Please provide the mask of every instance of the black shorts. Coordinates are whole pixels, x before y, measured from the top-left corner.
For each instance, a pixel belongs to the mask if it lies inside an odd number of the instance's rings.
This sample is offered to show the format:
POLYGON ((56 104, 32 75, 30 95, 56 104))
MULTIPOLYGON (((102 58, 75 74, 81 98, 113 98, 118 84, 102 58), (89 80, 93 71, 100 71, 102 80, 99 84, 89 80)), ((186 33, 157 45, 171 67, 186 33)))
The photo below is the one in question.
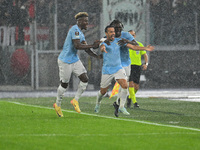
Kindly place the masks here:
POLYGON ((132 81, 137 84, 139 84, 140 80, 141 70, 141 66, 135 65, 131 65, 131 72, 129 80, 129 82, 132 81))

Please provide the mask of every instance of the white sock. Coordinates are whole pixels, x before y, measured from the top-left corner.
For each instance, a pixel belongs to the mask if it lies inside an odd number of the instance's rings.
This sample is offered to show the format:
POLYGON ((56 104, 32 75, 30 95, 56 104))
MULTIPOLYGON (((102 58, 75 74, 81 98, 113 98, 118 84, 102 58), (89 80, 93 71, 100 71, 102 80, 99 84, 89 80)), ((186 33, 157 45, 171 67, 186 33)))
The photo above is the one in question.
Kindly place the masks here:
POLYGON ((60 84, 57 90, 57 97, 56 102, 57 106, 61 107, 59 106, 61 106, 61 102, 63 97, 66 90, 67 89, 63 88, 60 84))
POLYGON ((128 92, 128 89, 123 89, 122 87, 120 94, 120 104, 119 108, 123 108, 125 104, 128 92))
POLYGON ((78 86, 78 89, 75 96, 75 100, 77 100, 78 101, 84 91, 85 91, 88 84, 88 83, 89 82, 85 83, 81 81, 80 82, 78 86))
POLYGON ((96 104, 99 105, 100 105, 101 101, 103 97, 103 96, 100 91, 99 91, 97 95, 96 104))
POLYGON ((122 89, 120 85, 119 89, 116 101, 116 104, 119 105, 118 100, 119 99, 121 95, 120 96, 121 92, 121 88, 122 89))

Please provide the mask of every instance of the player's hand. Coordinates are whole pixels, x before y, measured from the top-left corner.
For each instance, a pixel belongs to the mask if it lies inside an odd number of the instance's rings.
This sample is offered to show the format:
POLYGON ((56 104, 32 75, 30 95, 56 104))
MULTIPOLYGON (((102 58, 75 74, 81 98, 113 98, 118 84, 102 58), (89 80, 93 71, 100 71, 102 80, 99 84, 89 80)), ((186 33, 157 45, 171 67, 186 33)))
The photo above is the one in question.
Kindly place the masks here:
POLYGON ((122 39, 118 41, 118 43, 121 47, 122 46, 130 42, 129 40, 125 39, 122 38, 122 39))
POLYGON ((103 52, 107 53, 105 45, 102 44, 100 47, 101 52, 103 52))
POLYGON ((97 40, 93 43, 93 48, 95 49, 99 48, 99 43, 100 45, 101 41, 97 40))
POLYGON ((145 64, 142 65, 142 70, 147 70, 147 65, 145 64))
POLYGON ((148 45, 146 48, 147 51, 152 51, 156 48, 154 46, 148 45))

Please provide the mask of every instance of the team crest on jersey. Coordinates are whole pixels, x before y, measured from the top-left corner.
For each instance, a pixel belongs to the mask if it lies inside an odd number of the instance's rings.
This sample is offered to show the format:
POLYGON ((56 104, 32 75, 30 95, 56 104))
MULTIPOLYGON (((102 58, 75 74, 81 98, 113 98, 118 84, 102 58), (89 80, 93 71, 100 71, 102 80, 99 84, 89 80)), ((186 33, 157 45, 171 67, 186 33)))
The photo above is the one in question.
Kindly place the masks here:
POLYGON ((79 36, 79 32, 75 32, 75 35, 78 36, 79 36))

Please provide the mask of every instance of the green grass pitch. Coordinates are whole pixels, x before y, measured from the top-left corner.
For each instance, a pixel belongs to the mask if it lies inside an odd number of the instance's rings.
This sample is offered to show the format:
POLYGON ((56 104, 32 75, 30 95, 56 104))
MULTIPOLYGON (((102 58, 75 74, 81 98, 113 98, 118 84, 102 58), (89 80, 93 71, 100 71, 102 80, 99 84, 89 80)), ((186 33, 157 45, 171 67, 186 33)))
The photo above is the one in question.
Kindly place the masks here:
POLYGON ((94 110, 96 99, 95 97, 83 97, 79 100, 80 106, 82 112, 80 114, 74 111, 73 106, 69 103, 72 98, 67 97, 66 96, 62 102, 63 118, 58 118, 52 106, 55 101, 55 98, 32 98, 10 99, 0 99, 0 150, 62 150, 141 150, 200 150, 200 103, 196 102, 190 102, 172 101, 167 99, 149 98, 137 98, 138 102, 140 105, 140 109, 129 108, 130 116, 125 116, 121 113, 117 119, 114 115, 114 108, 112 105, 116 98, 115 97, 110 99, 106 98, 103 98, 100 112, 95 115, 94 110))

